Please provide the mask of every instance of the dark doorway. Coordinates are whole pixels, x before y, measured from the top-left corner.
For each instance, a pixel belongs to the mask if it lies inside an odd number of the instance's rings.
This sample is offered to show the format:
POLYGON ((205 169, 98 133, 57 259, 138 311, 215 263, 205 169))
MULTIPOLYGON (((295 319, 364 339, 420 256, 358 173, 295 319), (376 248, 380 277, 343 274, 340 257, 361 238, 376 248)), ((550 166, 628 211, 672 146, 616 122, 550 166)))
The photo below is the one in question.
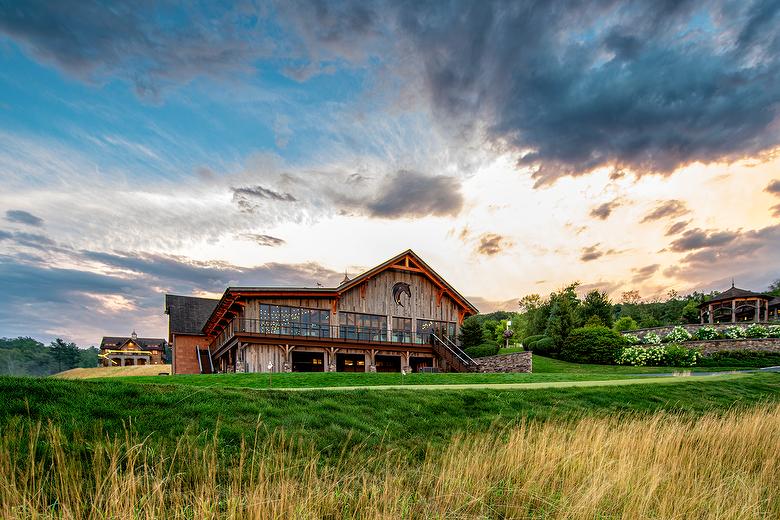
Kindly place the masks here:
POLYGON ((428 367, 433 367, 433 358, 414 357, 410 357, 410 367, 412 371, 416 373, 420 371, 421 368, 428 367))
POLYGON ((375 360, 376 372, 401 372, 401 356, 396 356, 376 355, 375 360))
POLYGON ((308 352, 292 352, 292 372, 324 372, 324 353, 308 352))
POLYGON ((337 362, 337 372, 365 372, 365 355, 359 354, 336 354, 337 362))

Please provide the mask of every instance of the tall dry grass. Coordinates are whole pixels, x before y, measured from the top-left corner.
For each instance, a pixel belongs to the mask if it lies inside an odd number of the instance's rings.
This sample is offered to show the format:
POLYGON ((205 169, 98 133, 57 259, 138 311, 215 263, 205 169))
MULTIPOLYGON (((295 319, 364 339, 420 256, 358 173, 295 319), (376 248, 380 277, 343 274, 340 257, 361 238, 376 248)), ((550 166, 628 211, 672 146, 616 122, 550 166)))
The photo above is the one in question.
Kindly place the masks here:
POLYGON ((189 435, 169 447, 127 432, 123 438, 66 438, 56 426, 12 424, 0 434, 0 518, 260 518, 658 518, 669 519, 716 518, 743 519, 780 517, 780 405, 691 419, 661 414, 644 418, 584 418, 575 422, 530 423, 510 430, 455 437, 446 448, 430 448, 424 460, 416 463, 395 449, 360 448, 342 452, 341 456, 324 458, 302 442, 292 442, 279 432, 255 445, 243 445, 230 456, 221 451, 216 437, 205 441, 189 435))

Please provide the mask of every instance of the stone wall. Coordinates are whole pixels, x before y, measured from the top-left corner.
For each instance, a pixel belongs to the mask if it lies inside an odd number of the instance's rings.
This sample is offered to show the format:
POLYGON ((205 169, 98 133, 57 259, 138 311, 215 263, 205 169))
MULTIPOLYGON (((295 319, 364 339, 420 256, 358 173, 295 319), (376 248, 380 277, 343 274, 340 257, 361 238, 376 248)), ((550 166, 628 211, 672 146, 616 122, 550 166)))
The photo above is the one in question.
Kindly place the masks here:
MULTIPOLYGON (((699 328, 706 326, 710 326, 719 331, 737 325, 737 326, 746 327, 754 323, 755 322, 739 322, 735 323, 729 323, 711 324, 707 323, 701 324, 698 323, 694 324, 672 325, 624 331, 623 334, 634 334, 641 338, 648 333, 653 332, 662 337, 668 334, 673 329, 678 326, 681 326, 691 333, 695 335, 699 328)), ((780 322, 776 321, 772 321, 768 322, 759 322, 762 326, 780 325, 780 322)))
POLYGON ((520 373, 524 372, 528 373, 532 372, 532 352, 528 351, 477 358, 475 360, 479 365, 479 372, 486 373, 520 373))
POLYGON ((685 342, 680 345, 690 348, 695 348, 701 351, 703 355, 707 356, 716 352, 729 351, 756 351, 774 353, 780 353, 780 338, 756 338, 752 339, 739 339, 737 340, 727 339, 692 341, 685 342))

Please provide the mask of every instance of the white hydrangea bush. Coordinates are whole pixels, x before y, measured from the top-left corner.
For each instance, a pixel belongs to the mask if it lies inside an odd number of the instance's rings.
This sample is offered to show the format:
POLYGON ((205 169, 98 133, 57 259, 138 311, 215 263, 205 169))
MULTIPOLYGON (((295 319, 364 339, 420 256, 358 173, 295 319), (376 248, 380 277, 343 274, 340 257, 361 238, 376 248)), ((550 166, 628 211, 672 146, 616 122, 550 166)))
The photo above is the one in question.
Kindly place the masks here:
POLYGON ((701 340, 713 340, 719 338, 719 334, 716 328, 708 325, 699 328, 696 333, 697 338, 701 340))
POLYGON ((768 337, 773 338, 780 338, 780 325, 771 325, 767 327, 767 333, 768 337))
POLYGON ((623 336, 629 345, 637 345, 641 343, 641 340, 637 335, 628 333, 630 334, 624 334, 623 336))
POLYGON ((755 323, 748 326, 745 330, 745 336, 749 338, 768 338, 768 328, 760 324, 755 323))
POLYGON ((728 339, 740 339, 745 338, 745 329, 741 327, 737 326, 728 326, 723 332, 723 336, 728 339))
POLYGON ((642 339, 642 343, 648 345, 661 345, 661 337, 657 334, 653 332, 648 332, 642 339))
POLYGON ((666 335, 665 340, 670 342, 674 342, 676 343, 688 341, 692 339, 692 335, 688 331, 687 329, 681 326, 676 326, 666 335))

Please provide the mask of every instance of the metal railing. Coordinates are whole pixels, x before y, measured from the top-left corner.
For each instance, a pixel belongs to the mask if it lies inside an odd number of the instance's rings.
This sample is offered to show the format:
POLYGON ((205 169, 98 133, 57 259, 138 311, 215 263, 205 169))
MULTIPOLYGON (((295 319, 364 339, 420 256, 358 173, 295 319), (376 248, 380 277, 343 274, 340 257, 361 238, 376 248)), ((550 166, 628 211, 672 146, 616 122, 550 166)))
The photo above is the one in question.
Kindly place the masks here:
POLYGON ((278 320, 266 320, 246 318, 233 318, 211 344, 212 349, 218 349, 239 333, 320 339, 348 342, 388 343, 412 345, 431 345, 434 340, 433 332, 390 331, 385 328, 375 328, 352 325, 327 325, 308 323, 294 323, 278 320))
POLYGON ((473 367, 477 366, 477 363, 459 347, 447 337, 440 337, 432 332, 431 334, 432 338, 440 345, 459 360, 461 364, 463 364, 464 368, 473 367))

